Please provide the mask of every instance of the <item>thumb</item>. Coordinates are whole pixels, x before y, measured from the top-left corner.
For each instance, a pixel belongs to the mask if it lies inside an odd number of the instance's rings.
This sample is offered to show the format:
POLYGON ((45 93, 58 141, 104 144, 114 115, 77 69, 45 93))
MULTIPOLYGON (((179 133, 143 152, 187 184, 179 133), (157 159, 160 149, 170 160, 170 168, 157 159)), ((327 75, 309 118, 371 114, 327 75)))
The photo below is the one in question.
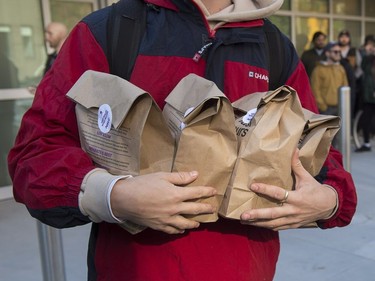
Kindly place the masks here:
POLYGON ((198 172, 196 171, 191 171, 189 172, 174 172, 169 174, 168 177, 168 181, 173 184, 178 185, 185 185, 190 183, 194 181, 198 176, 198 172))
POLYGON ((299 149, 297 148, 294 153, 292 159, 291 165, 293 173, 295 174, 296 178, 299 178, 305 176, 307 172, 303 166, 299 158, 299 149))

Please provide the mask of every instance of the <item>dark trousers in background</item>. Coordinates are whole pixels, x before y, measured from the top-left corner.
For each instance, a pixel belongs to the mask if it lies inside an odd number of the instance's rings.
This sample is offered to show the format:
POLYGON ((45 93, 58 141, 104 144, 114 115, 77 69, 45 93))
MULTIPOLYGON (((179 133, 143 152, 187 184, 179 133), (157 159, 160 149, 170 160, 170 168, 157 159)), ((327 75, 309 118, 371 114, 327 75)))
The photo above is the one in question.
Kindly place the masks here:
POLYGON ((363 126, 363 131, 364 141, 365 143, 369 143, 370 141, 370 136, 372 132, 375 129, 373 128, 375 121, 374 123, 373 119, 375 115, 375 104, 369 103, 364 103, 363 106, 363 114, 362 118, 361 123, 363 126))

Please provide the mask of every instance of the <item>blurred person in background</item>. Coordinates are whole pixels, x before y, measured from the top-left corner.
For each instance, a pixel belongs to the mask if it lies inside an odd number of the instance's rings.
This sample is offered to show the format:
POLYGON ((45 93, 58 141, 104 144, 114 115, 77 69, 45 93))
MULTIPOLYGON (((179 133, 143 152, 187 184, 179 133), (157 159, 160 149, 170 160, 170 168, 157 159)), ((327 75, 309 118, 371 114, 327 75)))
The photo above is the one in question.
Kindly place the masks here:
POLYGON ((366 152, 371 151, 370 135, 373 124, 372 120, 375 114, 375 39, 373 35, 368 35, 365 39, 365 43, 361 49, 362 59, 362 67, 363 73, 361 81, 361 107, 363 110, 362 123, 364 142, 361 147, 355 150, 355 152, 366 152))
MULTIPOLYGON (((47 58, 45 63, 43 72, 43 76, 49 71, 57 57, 58 54, 65 40, 68 35, 68 30, 66 26, 62 23, 58 22, 50 22, 45 29, 45 41, 53 51, 51 53, 47 54, 47 58)), ((31 85, 27 87, 27 88, 30 93, 34 95, 35 94, 37 85, 31 85)))
POLYGON ((359 77, 361 73, 361 57, 357 48, 353 46, 352 45, 350 32, 347 30, 343 30, 339 33, 338 37, 338 41, 341 51, 341 57, 349 62, 350 65, 353 69, 355 73, 356 77, 359 77))
POLYGON ((340 64, 341 56, 341 50, 338 42, 331 42, 324 48, 324 52, 326 59, 320 62, 313 70, 311 78, 311 84, 314 96, 315 96, 320 114, 338 115, 338 88, 342 86, 348 86, 348 81, 344 67, 340 64))
POLYGON ((326 44, 327 35, 320 31, 318 31, 314 33, 311 43, 312 47, 312 48, 303 52, 301 56, 301 60, 303 64, 310 79, 311 79, 311 74, 314 68, 319 62, 319 61, 324 60, 324 48, 326 44))
POLYGON ((351 114, 354 118, 357 97, 361 94, 359 93, 360 85, 360 78, 362 74, 361 63, 361 57, 359 52, 357 48, 352 45, 350 32, 347 30, 342 30, 338 35, 338 41, 341 51, 341 59, 340 63, 344 68, 346 72, 348 83, 348 85, 351 89, 351 114))
MULTIPOLYGON (((372 34, 368 34, 370 35, 366 35, 363 45, 358 48, 358 50, 360 54, 362 59, 366 56, 369 55, 373 55, 373 51, 375 44, 375 36, 372 34)), ((361 66, 362 68, 362 65, 361 66)), ((363 71, 363 68, 362 69, 363 71)))
POLYGON ((45 32, 45 39, 46 41, 53 50, 53 52, 49 54, 48 55, 47 60, 45 65, 44 74, 50 69, 56 58, 68 34, 68 30, 66 26, 62 23, 58 22, 51 22, 51 23, 47 25, 45 32))
POLYGON ((364 71, 362 62, 365 57, 372 54, 372 48, 374 48, 375 44, 375 36, 372 34, 370 34, 365 36, 364 42, 358 49, 361 59, 361 68, 362 74, 358 82, 358 93, 356 97, 355 104, 354 112, 353 113, 353 118, 359 110, 363 109, 363 91, 364 71))

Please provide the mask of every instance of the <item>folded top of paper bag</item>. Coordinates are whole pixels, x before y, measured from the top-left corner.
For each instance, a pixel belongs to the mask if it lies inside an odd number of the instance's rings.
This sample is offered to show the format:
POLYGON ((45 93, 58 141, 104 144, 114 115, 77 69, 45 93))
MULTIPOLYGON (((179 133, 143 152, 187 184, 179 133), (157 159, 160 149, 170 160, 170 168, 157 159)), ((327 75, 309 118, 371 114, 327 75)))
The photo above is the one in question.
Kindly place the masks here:
MULTIPOLYGON (((196 117, 198 112, 200 114, 199 119, 207 117, 202 114, 200 107, 204 105, 207 100, 211 99, 228 98, 220 90, 215 83, 199 76, 195 74, 189 74, 181 80, 165 100, 168 105, 179 111, 184 118, 185 122, 190 122, 196 117)), ((211 112, 207 112, 207 114, 214 114, 211 112)))
POLYGON ((99 72, 91 70, 88 70, 80 77, 67 94, 67 96, 84 107, 87 108, 98 108, 104 104, 102 103, 108 104, 112 112, 112 124, 114 128, 118 129, 123 122, 134 102, 140 97, 144 95, 148 96, 152 101, 152 97, 145 91, 131 83, 117 76, 106 73, 99 72), (103 95, 103 93, 108 93, 110 92, 115 92, 116 94, 103 95))

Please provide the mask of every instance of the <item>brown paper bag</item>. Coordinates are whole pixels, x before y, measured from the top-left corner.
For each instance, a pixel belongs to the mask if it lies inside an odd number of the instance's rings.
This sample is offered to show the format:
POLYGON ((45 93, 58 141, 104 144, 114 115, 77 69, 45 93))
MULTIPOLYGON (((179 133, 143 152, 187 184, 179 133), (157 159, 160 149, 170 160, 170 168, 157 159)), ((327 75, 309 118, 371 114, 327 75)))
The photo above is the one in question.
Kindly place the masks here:
POLYGON ((237 134, 240 145, 237 159, 232 176, 219 212, 223 216, 228 218, 239 219, 243 211, 250 209, 277 206, 278 202, 255 193, 249 190, 249 186, 255 182, 270 184, 285 188, 287 190, 292 190, 294 183, 291 168, 291 159, 301 137, 305 124, 299 99, 294 89, 284 86, 274 91, 252 94, 244 97, 232 104, 234 107, 242 111, 242 116, 236 119, 237 134))
MULTIPOLYGON (((66 95, 77 103, 76 108, 76 113, 82 149, 87 152, 98 167, 104 168, 114 175, 138 175, 161 171, 170 172, 174 153, 174 141, 165 122, 161 111, 157 106, 150 95, 126 80, 113 75, 89 70, 84 73, 66 95)), ((123 227, 132 232, 139 232, 142 228, 130 222, 123 227)))
POLYGON ((328 155, 331 143, 340 128, 340 118, 337 116, 316 114, 308 110, 303 109, 304 116, 306 123, 304 131, 299 142, 299 148, 300 150, 299 154, 300 160, 303 166, 311 175, 316 176, 321 169, 328 155))
POLYGON ((172 162, 174 151, 174 141, 164 120, 161 111, 157 106, 150 95, 129 82, 114 75, 89 70, 85 72, 68 93, 67 96, 77 103, 76 113, 82 148, 89 154, 98 167, 103 167, 111 173, 117 175, 137 175, 160 171, 171 171, 172 162))
MULTIPOLYGON (((339 130, 340 128, 340 118, 337 116, 316 114, 308 110, 303 108, 304 117, 306 124, 298 145, 299 150, 299 158, 304 168, 313 176, 318 175, 328 155, 331 144, 333 139, 339 130)), ((313 228, 317 227, 317 223, 313 222, 306 225, 300 228, 313 228)))
MULTIPOLYGON (((218 208, 221 202, 230 178, 233 167, 235 162, 237 150, 237 139, 235 134, 233 109, 230 103, 224 95, 213 82, 209 81, 194 74, 190 74, 183 79, 179 83, 166 99, 166 105, 162 111, 176 140, 177 149, 173 164, 173 171, 186 171, 195 170, 199 172, 199 177, 190 186, 205 185, 217 188, 217 195, 213 198, 203 199, 199 202, 207 202, 218 208)), ((204 214, 206 215, 190 216, 194 220, 202 222, 212 222, 218 219, 218 214, 204 214)))

